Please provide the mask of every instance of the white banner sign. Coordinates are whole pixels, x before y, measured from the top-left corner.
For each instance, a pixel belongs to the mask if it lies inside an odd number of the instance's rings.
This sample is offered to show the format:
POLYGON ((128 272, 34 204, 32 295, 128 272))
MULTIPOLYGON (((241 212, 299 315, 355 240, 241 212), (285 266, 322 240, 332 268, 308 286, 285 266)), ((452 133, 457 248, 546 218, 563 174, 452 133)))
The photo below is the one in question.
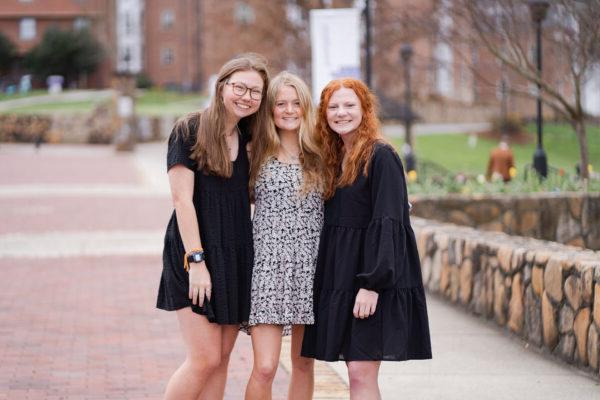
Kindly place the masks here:
POLYGON ((323 88, 332 79, 347 77, 360 78, 361 73, 360 64, 360 9, 317 9, 310 11, 310 28, 312 63, 312 86, 314 102, 318 102, 323 88))

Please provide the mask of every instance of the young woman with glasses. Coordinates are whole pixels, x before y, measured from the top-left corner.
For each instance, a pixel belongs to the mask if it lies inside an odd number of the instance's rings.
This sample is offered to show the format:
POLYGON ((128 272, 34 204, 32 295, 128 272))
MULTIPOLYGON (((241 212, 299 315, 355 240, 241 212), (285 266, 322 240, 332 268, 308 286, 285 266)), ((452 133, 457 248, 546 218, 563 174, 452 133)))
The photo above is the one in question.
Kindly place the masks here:
POLYGON ((249 179, 249 163, 246 145, 251 138, 263 133, 266 110, 262 97, 269 82, 265 61, 257 55, 247 54, 226 62, 220 70, 215 86, 215 94, 207 109, 191 114, 177 122, 169 139, 167 165, 172 198, 175 210, 168 225, 164 242, 163 269, 156 307, 166 310, 176 310, 180 328, 186 348, 186 359, 169 380, 165 395, 165 399, 223 399, 229 356, 235 342, 240 324, 248 322, 250 308, 250 291, 253 256, 252 228, 250 216, 249 179))

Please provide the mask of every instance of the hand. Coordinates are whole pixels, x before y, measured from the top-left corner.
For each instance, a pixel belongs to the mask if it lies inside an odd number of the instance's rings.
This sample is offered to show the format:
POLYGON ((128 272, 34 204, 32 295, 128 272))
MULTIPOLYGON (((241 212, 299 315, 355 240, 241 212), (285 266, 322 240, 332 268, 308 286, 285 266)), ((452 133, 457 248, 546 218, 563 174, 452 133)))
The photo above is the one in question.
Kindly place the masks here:
POLYGON ((206 267, 205 262, 199 263, 190 263, 189 276, 189 297, 192 301, 193 304, 197 304, 201 307, 203 306, 205 297, 209 300, 211 299, 211 289, 212 287, 210 274, 206 267))
POLYGON ((353 310, 353 314, 355 318, 365 319, 374 314, 375 312, 378 299, 378 294, 377 292, 361 288, 358 292, 356 296, 355 304, 353 310))

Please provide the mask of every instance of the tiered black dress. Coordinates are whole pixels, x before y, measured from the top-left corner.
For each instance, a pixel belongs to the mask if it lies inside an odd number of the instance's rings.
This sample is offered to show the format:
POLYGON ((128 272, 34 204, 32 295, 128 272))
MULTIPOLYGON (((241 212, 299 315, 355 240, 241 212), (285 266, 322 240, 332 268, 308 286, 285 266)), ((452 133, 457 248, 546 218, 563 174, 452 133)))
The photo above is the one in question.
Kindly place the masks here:
POLYGON ((337 189, 333 197, 325 203, 324 226, 320 241, 314 288, 315 325, 306 326, 302 350, 302 356, 328 361, 358 361, 428 359, 432 357, 425 296, 415 238, 410 222, 405 180, 402 164, 396 152, 386 144, 376 144, 367 177, 360 175, 352 185, 337 189), (376 291, 379 295, 375 313, 367 319, 355 319, 352 313, 356 295, 360 287, 376 291))
POLYGON ((193 304, 188 296, 189 286, 188 273, 184 270, 183 259, 185 252, 179 231, 175 211, 171 216, 164 239, 163 262, 163 270, 158 294, 157 307, 169 311, 189 307, 198 314, 206 315, 210 322, 221 324, 240 324, 248 321, 250 306, 251 276, 253 261, 253 246, 248 187, 249 177, 249 164, 246 149, 247 138, 244 134, 240 136, 238 156, 233 163, 233 173, 230 179, 207 174, 198 170, 196 162, 190 158, 191 148, 196 140, 197 120, 190 123, 190 135, 186 140, 173 131, 169 140, 167 159, 167 169, 180 164, 195 172, 193 201, 196 210, 201 237, 201 241, 206 257, 206 264, 211 276, 212 286, 212 299, 201 308, 193 304))

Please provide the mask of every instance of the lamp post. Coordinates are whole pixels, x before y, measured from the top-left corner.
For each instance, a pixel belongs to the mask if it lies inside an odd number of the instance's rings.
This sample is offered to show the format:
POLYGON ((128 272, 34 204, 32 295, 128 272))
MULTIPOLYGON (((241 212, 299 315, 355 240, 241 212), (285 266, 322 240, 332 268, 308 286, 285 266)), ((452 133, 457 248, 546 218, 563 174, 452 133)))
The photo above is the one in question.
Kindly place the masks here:
POLYGON ((115 75, 116 87, 118 94, 116 101, 116 108, 117 114, 120 118, 121 122, 120 128, 115 138, 116 149, 120 151, 130 151, 134 150, 136 139, 137 130, 135 112, 135 76, 132 72, 130 63, 132 58, 128 49, 122 57, 122 64, 125 67, 118 68, 115 75))
POLYGON ((371 67, 371 23, 370 2, 369 0, 365 0, 364 17, 365 15, 365 81, 368 87, 372 89, 372 83, 371 74, 372 76, 371 67))
MULTIPOLYGON (((541 27, 542 23, 546 16, 549 6, 549 2, 545 0, 530 0, 528 3, 530 10, 532 20, 536 30, 536 55, 538 79, 541 80, 542 74, 542 54, 541 27)), ((542 87, 538 80, 537 86, 537 146, 534 154, 533 163, 538 175, 544 178, 547 176, 547 158, 543 148, 542 138, 543 132, 543 120, 541 95, 542 87)))
POLYGON ((413 150, 412 125, 413 116, 411 102, 412 98, 411 87, 411 76, 410 69, 413 52, 411 44, 407 43, 401 45, 400 54, 404 69, 405 89, 405 104, 403 116, 404 116, 405 130, 405 144, 403 147, 403 154, 405 161, 407 171, 412 171, 416 170, 416 159, 413 150))

